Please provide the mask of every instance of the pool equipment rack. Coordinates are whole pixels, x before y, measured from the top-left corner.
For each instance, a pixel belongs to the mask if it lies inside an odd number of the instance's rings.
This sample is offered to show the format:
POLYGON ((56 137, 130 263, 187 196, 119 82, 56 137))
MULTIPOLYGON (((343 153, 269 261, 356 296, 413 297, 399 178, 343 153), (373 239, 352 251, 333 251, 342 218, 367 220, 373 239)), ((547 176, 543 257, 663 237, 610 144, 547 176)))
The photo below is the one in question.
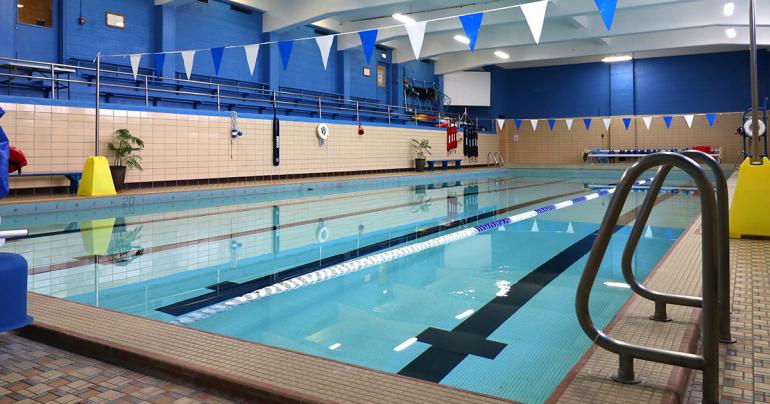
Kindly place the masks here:
POLYGON ((717 173, 717 194, 721 195, 719 205, 712 185, 705 172, 695 159, 705 162, 713 170, 718 169, 694 151, 684 154, 665 152, 646 156, 627 169, 623 175, 611 200, 599 229, 576 292, 576 313, 582 329, 596 345, 619 355, 618 373, 612 377, 615 381, 626 384, 640 383, 634 372, 634 359, 640 359, 699 370, 703 371, 703 403, 717 403, 719 395, 719 341, 732 342, 729 331, 729 286, 724 278, 729 279, 729 259, 726 240, 727 227, 725 221, 719 218, 727 203, 725 182, 721 184, 717 173), (653 319, 666 322, 665 304, 677 304, 701 308, 702 324, 702 355, 681 352, 637 345, 618 340, 606 334, 593 323, 589 308, 590 293, 626 200, 637 178, 646 171, 659 166, 651 188, 659 188, 673 166, 689 174, 699 189, 702 217, 701 230, 702 278, 702 298, 663 294, 644 288, 633 277, 630 261, 658 194, 650 191, 643 203, 623 254, 623 270, 624 276, 635 292, 655 302, 656 308, 653 319))

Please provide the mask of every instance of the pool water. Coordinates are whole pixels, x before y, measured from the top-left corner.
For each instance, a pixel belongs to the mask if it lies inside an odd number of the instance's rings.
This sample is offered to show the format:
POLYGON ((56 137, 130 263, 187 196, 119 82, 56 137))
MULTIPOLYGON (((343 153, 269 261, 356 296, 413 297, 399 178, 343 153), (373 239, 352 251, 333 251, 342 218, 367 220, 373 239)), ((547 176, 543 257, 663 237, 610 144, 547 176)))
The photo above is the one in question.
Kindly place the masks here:
MULTIPOLYGON (((21 253, 30 263, 29 290, 168 322, 178 322, 186 315, 267 286, 358 257, 414 243, 592 192, 587 184, 612 184, 622 173, 611 171, 499 170, 493 173, 460 173, 449 180, 432 183, 430 177, 354 186, 340 182, 337 187, 257 195, 105 209, 54 212, 2 217, 2 228, 28 228, 32 237, 8 242, 0 251, 21 253)), ((574 312, 575 289, 609 198, 603 197, 338 277, 257 300, 184 324, 195 328, 523 402, 544 402, 591 344, 579 327, 574 312)), ((699 211, 698 198, 682 194, 662 194, 633 259, 637 278, 644 279, 699 211)), ((609 323, 631 293, 624 285, 619 262, 635 212, 646 193, 631 193, 591 295, 591 314, 601 328, 609 323)), ((688 185, 684 178, 673 174, 666 185, 688 185)))

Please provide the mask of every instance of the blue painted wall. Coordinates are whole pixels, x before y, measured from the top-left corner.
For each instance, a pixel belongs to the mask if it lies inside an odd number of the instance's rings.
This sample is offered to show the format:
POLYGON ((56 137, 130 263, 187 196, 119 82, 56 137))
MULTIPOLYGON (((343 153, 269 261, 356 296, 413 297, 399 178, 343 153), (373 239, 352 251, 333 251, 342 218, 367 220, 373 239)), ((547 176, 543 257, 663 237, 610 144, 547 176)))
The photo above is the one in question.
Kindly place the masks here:
MULTIPOLYGON (((294 43, 292 54, 288 68, 280 73, 280 86, 301 89, 330 93, 343 93, 338 79, 339 59, 337 48, 337 39, 335 38, 329 57, 326 71, 324 69, 320 51, 314 40, 298 41, 294 43)), ((280 34, 281 39, 305 38, 317 36, 314 28, 307 26, 293 28, 280 34)))

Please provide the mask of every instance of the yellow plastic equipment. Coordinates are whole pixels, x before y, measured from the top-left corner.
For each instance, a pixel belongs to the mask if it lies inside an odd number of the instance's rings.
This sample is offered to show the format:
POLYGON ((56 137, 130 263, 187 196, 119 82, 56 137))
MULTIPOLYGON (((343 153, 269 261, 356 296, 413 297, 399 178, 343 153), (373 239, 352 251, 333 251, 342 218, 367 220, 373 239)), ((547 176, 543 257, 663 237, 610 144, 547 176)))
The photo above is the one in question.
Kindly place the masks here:
POLYGON ((113 183, 108 160, 102 156, 89 156, 84 167, 83 174, 77 194, 77 196, 107 196, 116 195, 116 191, 113 183))
POLYGON ((748 157, 740 166, 736 188, 730 213, 730 221, 729 232, 731 238, 740 238, 746 236, 761 236, 770 237, 770 189, 770 160, 764 156, 762 165, 752 165, 748 157))
POLYGON ((81 236, 83 243, 84 249, 89 255, 98 256, 105 255, 108 250, 112 237, 114 224, 117 218, 106 218, 104 219, 98 219, 80 222, 81 236))

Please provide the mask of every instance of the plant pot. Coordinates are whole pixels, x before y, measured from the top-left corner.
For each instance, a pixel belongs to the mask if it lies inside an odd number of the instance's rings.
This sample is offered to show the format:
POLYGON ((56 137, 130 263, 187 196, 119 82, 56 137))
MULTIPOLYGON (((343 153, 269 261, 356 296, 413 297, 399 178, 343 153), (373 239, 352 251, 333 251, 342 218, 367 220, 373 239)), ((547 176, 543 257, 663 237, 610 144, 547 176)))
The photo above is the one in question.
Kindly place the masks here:
POLYGON ((110 170, 112 178, 116 191, 124 190, 125 186, 126 167, 122 166, 110 166, 110 170))
POLYGON ((426 159, 422 158, 416 158, 415 161, 415 167, 417 172, 423 172, 425 169, 426 159))

